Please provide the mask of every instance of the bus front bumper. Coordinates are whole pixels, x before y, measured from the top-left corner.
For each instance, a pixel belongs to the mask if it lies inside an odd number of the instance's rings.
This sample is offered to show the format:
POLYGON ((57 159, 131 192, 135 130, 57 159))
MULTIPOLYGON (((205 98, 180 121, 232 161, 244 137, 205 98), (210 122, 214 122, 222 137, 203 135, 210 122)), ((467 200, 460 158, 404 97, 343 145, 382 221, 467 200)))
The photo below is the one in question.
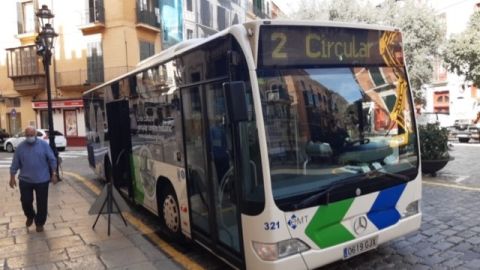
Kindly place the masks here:
MULTIPOLYGON (((342 244, 325 249, 317 250, 310 250, 302 253, 303 257, 308 269, 314 269, 339 260, 344 260, 345 253, 345 249, 365 240, 375 238, 377 239, 377 247, 381 244, 415 231, 419 229, 421 224, 421 213, 414 215, 407 218, 401 219, 396 224, 382 230, 342 244)), ((361 256, 360 253, 356 254, 361 256)))

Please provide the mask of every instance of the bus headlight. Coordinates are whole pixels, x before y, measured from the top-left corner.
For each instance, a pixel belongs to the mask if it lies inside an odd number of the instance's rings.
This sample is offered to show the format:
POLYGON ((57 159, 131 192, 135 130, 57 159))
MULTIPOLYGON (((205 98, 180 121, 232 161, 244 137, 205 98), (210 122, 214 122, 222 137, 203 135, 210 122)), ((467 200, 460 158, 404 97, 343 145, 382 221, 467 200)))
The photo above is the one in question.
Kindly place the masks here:
POLYGON ((256 253, 262 260, 268 261, 272 261, 290 256, 310 249, 310 247, 299 239, 289 239, 285 240, 275 243, 265 243, 257 242, 253 241, 253 246, 256 253))
POLYGON ((406 208, 403 214, 403 218, 405 218, 419 213, 419 201, 417 200, 418 201, 411 202, 406 208))

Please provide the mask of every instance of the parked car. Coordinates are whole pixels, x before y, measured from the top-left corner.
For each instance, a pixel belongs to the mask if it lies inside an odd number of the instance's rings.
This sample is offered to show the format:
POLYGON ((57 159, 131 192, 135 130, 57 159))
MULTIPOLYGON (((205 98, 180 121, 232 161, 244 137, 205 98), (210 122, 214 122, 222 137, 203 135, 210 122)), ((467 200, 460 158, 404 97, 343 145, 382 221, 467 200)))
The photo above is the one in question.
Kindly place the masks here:
POLYGON ((5 129, 0 129, 0 142, 3 146, 3 142, 4 143, 6 139, 10 137, 10 134, 5 131, 5 129))
MULTIPOLYGON (((3 148, 8 152, 13 152, 19 144, 25 140, 26 139, 25 134, 24 132, 20 132, 14 136, 5 140, 3 144, 3 148)), ((64 151, 67 145, 67 141, 64 135, 58 131, 54 131, 56 148, 60 151, 64 151)), ((48 144, 49 140, 48 133, 49 135, 49 133, 47 129, 37 129, 37 138, 40 139, 45 140, 48 144)))
POLYGON ((473 125, 472 120, 468 119, 456 119, 453 126, 450 131, 452 135, 453 136, 457 138, 461 143, 467 143, 472 139, 478 140, 480 139, 478 127, 474 124, 473 125))

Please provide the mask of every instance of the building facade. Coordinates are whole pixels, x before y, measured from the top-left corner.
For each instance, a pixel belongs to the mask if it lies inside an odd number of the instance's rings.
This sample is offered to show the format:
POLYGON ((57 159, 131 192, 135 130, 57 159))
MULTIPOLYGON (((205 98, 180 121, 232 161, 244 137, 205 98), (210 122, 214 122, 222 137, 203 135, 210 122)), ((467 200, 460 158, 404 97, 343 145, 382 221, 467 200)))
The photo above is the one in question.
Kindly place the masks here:
POLYGON ((162 47, 165 48, 170 46, 183 40, 206 37, 216 33, 232 25, 244 22, 250 20, 272 18, 272 12, 273 2, 270 0, 164 0, 160 1, 162 18, 162 47))
MULTIPOLYGON (((455 120, 466 119, 473 120, 478 112, 480 112, 480 94, 479 89, 470 82, 466 82, 464 78, 448 71, 441 59, 434 59, 434 74, 432 82, 424 87, 426 103, 424 110, 427 112, 435 112, 444 114, 447 116, 439 118, 442 126, 452 126, 455 120)), ((462 33, 466 28, 470 17, 474 11, 480 9, 480 1, 476 0, 457 1, 455 0, 445 0, 441 1, 432 1, 433 6, 444 20, 446 24, 446 37, 449 38, 454 34, 462 33)))
POLYGON ((38 128, 48 128, 47 96, 45 88, 46 76, 41 57, 37 56, 34 42, 39 30, 39 22, 34 13, 43 5, 47 5, 55 15, 53 25, 58 36, 55 41, 50 72, 54 128, 66 135, 69 146, 85 145, 84 111, 82 97, 83 92, 99 84, 114 78, 134 68, 138 62, 166 48, 186 39, 206 37, 237 23, 242 23, 250 19, 271 17, 271 0, 128 0, 124 1, 108 0, 63 1, 59 0, 18 0, 5 2, 3 6, 5 11, 0 21, 5 26, 0 37, 0 128, 12 134, 20 132, 27 126, 34 126, 38 128))
POLYGON ((131 69, 141 60, 148 57, 161 50, 160 33, 160 20, 157 1, 149 0, 127 1, 103 0, 73 1, 49 0, 21 0, 5 2, 6 10, 10 10, 0 20, 9 25, 8 32, 1 37, 0 45, 1 49, 0 84, 1 97, 0 110, 0 126, 13 135, 29 126, 40 128, 48 128, 48 119, 45 84, 46 77, 41 58, 37 56, 34 41, 40 28, 34 12, 45 3, 55 15, 53 24, 58 36, 55 41, 55 45, 50 71, 54 128, 66 135, 69 146, 84 145, 85 137, 83 102, 81 98, 83 92, 99 84, 122 74, 131 69))

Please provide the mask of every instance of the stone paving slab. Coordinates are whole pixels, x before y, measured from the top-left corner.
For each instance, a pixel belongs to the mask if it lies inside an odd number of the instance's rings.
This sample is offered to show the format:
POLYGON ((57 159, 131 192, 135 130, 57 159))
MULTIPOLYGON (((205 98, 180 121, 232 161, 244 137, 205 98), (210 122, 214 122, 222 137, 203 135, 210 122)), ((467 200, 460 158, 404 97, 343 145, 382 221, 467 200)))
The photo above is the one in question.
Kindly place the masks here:
POLYGON ((34 225, 27 229, 25 225, 25 217, 21 208, 18 186, 14 191, 8 187, 8 170, 0 170, 0 191, 2 195, 0 199, 0 269, 135 269, 181 269, 181 267, 166 258, 165 254, 143 237, 142 233, 130 225, 126 227, 117 215, 112 215, 111 235, 107 236, 107 220, 104 216, 100 217, 95 230, 91 230, 96 217, 88 215, 88 211, 95 198, 92 194, 79 189, 78 183, 64 176, 64 181, 50 186, 48 215, 44 232, 37 233, 34 225))

